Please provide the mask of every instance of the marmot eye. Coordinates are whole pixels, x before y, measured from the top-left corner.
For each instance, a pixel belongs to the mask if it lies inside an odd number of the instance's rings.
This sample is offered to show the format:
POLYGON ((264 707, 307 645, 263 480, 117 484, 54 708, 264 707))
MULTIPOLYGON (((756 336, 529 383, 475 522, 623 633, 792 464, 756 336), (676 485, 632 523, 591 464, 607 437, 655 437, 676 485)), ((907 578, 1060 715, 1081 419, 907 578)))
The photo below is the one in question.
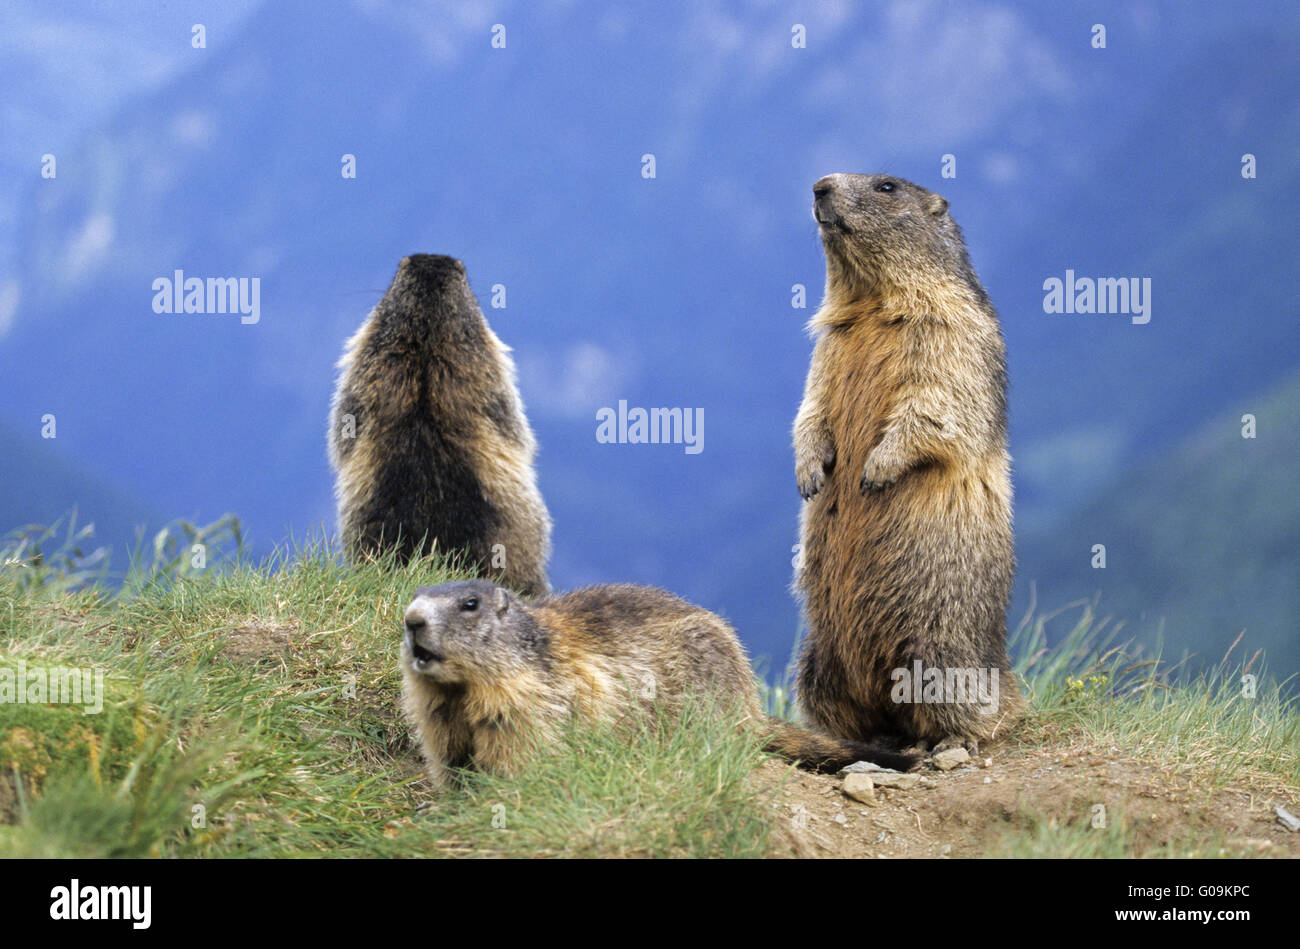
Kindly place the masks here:
POLYGON ((478 599, 472 597, 465 600, 461 603, 461 607, 462 611, 473 611, 477 610, 479 603, 478 599))
POLYGON ((893 192, 896 188, 895 183, 888 181, 878 183, 874 190, 881 192, 893 192))

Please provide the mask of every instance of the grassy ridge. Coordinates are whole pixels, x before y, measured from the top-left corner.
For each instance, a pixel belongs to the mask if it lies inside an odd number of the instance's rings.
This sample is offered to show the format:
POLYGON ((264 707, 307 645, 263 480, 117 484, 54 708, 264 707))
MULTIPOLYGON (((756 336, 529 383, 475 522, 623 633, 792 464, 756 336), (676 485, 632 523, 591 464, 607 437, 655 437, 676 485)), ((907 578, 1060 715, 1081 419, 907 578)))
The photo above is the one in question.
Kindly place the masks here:
MULTIPOLYGON (((37 556, 31 539, 0 573, 0 668, 71 666, 105 671, 103 713, 86 716, 74 705, 0 703, 0 856, 410 856, 421 855, 760 856, 773 848, 772 811, 750 777, 764 756, 727 715, 701 705, 675 725, 650 720, 573 730, 515 779, 469 774, 462 788, 433 797, 424 789, 407 729, 397 712, 400 609, 416 587, 457 577, 455 567, 432 558, 401 566, 388 561, 345 568, 328 545, 313 543, 253 567, 236 554, 195 567, 194 542, 220 545, 238 534, 230 524, 199 530, 181 527, 155 539, 148 567, 133 569, 119 590, 109 590, 69 550, 37 556)), ((1266 783, 1300 785, 1300 715, 1269 685, 1248 701, 1229 673, 1176 685, 1109 646, 1087 607, 1059 646, 1046 647, 1050 617, 1023 624, 1016 638, 1035 712, 1016 741, 1044 742, 1070 735, 1124 747, 1161 760, 1211 769, 1216 781, 1246 773, 1266 783)), ((1061 845, 1050 833, 1027 833, 1017 847, 1031 853, 1061 845)), ((777 712, 788 706, 788 690, 768 694, 777 712)))
POLYGON ((0 572, 0 652, 6 665, 108 669, 103 713, 83 716, 81 706, 5 704, 0 712, 0 856, 351 856, 456 854, 472 839, 477 852, 496 854, 758 855, 766 849, 767 832, 745 783, 761 755, 724 714, 695 708, 678 727, 643 721, 631 730, 591 729, 575 734, 518 781, 471 775, 463 788, 420 812, 419 765, 397 708, 400 610, 415 588, 461 575, 435 557, 401 566, 386 561, 347 569, 324 544, 315 544, 257 568, 236 561, 201 572, 180 561, 180 545, 162 558, 163 567, 136 573, 116 596, 96 586, 75 590, 85 578, 71 563, 36 580, 28 567, 0 572))
POLYGON ((1115 747, 1127 754, 1169 768, 1196 768, 1199 777, 1216 787, 1238 778, 1260 785, 1300 787, 1300 705, 1270 673, 1261 654, 1234 661, 1230 651, 1218 664, 1194 673, 1162 664, 1159 654, 1118 640, 1120 629, 1098 615, 1092 602, 1081 602, 1048 615, 1029 615, 1008 638, 1019 678, 1026 684, 1032 712, 1017 739, 1033 746, 1064 737, 1098 746, 1115 747), (1065 630, 1053 636, 1048 635, 1049 626, 1065 624, 1065 630))

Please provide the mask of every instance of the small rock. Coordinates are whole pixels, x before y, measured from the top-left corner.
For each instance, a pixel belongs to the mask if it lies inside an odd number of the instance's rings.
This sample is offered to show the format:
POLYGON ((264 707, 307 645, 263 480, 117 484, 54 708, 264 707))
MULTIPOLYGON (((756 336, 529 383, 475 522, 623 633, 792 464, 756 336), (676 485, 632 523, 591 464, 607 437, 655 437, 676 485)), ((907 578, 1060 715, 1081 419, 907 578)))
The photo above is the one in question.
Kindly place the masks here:
POLYGON ((951 853, 952 849, 952 844, 944 844, 939 851, 942 856, 947 856, 951 853))
POLYGON ((983 783, 986 784, 991 784, 992 782, 992 778, 987 776, 983 778, 983 783))
POLYGON ((988 768, 993 766, 993 757, 989 757, 984 759, 983 767, 988 768))
POLYGON ((842 775, 853 773, 875 773, 879 772, 900 773, 892 769, 886 769, 872 762, 864 761, 858 761, 844 767, 838 773, 842 775))
POLYGON ((833 816, 832 820, 837 823, 841 825, 847 824, 848 818, 842 813, 837 813, 833 816))
POLYGON ((923 788, 928 788, 932 789, 938 787, 938 784, 928 776, 922 775, 919 778, 919 786, 923 788))
POLYGON ((1293 832, 1300 832, 1300 820, 1280 805, 1275 806, 1275 813, 1279 822, 1289 830, 1293 832))
POLYGON ((876 787, 896 788, 902 790, 909 790, 918 786, 920 778, 917 774, 883 771, 878 773, 873 773, 870 777, 876 787))
POLYGON ((848 774, 844 781, 842 789, 846 796, 865 804, 875 804, 874 781, 869 775, 858 772, 848 774))
POLYGON ((949 771, 970 760, 970 756, 965 748, 953 748, 934 754, 931 760, 935 767, 943 771, 949 771))

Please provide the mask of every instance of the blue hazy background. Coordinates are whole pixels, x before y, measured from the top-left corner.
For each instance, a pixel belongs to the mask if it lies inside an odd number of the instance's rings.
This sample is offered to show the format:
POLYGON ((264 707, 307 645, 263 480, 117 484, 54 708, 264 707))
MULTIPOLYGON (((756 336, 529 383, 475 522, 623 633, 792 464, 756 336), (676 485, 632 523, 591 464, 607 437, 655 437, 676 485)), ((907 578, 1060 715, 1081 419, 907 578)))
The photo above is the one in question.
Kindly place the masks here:
POLYGON ((324 432, 336 358, 408 252, 439 252, 462 257, 494 329, 515 351, 522 393, 540 442, 539 481, 556 523, 552 579, 559 588, 606 580, 660 584, 731 618, 753 652, 784 664, 800 625, 789 581, 798 510, 789 435, 812 345, 801 328, 819 301, 825 270, 810 207, 812 181, 831 171, 894 172, 947 195, 1008 337, 1020 568, 1013 622, 1035 593, 1040 610, 1092 596, 1135 636, 1163 635, 1167 655, 1217 660, 1241 631, 1281 677, 1300 670, 1300 462, 1300 360, 1296 282, 1300 201, 1300 10, 1293 4, 913 2, 699 3, 400 3, 388 0, 124 4, 7 0, 0 10, 0 529, 56 521, 75 506, 121 565, 138 528, 238 514, 255 553, 335 524, 324 432), (193 276, 260 276, 262 320, 153 314, 151 281, 178 268, 193 276), (1043 280, 1065 273, 1152 278, 1152 320, 1044 314, 1043 280), (595 412, 623 398, 632 406, 703 407, 705 448, 597 444, 595 412), (504 310, 487 306, 493 284, 508 288, 504 310), (791 308, 793 284, 808 287, 808 309, 791 308), (57 416, 57 439, 40 437, 43 414, 57 416), (340 177, 343 154, 356 155, 358 178, 340 177), (56 155, 57 179, 41 179, 43 154, 56 155), (940 178, 942 155, 956 155, 956 179, 940 178), (1243 414, 1256 415, 1258 438, 1241 438, 1243 414), (1257 156, 1258 178, 1242 179, 1244 153, 1257 156), (1106 544, 1107 568, 1092 569, 1092 545, 1106 544), (1091 26, 1106 24, 1107 48, 1093 49, 1091 26), (806 26, 807 49, 791 48, 794 23, 806 26), (506 49, 491 48, 493 24, 506 26, 506 49), (206 26, 206 49, 191 48, 194 23, 206 26), (642 179, 644 153, 655 155, 657 178, 642 179))

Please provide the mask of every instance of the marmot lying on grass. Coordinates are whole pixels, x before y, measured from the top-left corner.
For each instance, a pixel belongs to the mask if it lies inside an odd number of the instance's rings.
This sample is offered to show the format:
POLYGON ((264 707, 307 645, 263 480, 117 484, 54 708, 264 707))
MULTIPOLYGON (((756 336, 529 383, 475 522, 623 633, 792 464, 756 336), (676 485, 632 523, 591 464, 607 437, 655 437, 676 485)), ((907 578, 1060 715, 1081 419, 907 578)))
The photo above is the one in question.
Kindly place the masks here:
POLYGON ((405 612, 402 662, 404 710, 422 748, 432 781, 443 783, 448 768, 469 767, 509 773, 537 739, 552 736, 557 727, 575 717, 609 721, 640 705, 670 712, 692 691, 742 712, 756 734, 766 736, 766 749, 814 770, 832 771, 860 759, 905 771, 916 764, 918 756, 891 753, 870 744, 826 738, 762 714, 753 674, 733 629, 719 617, 662 590, 628 585, 596 586, 527 603, 497 584, 475 579, 420 589, 405 612))

